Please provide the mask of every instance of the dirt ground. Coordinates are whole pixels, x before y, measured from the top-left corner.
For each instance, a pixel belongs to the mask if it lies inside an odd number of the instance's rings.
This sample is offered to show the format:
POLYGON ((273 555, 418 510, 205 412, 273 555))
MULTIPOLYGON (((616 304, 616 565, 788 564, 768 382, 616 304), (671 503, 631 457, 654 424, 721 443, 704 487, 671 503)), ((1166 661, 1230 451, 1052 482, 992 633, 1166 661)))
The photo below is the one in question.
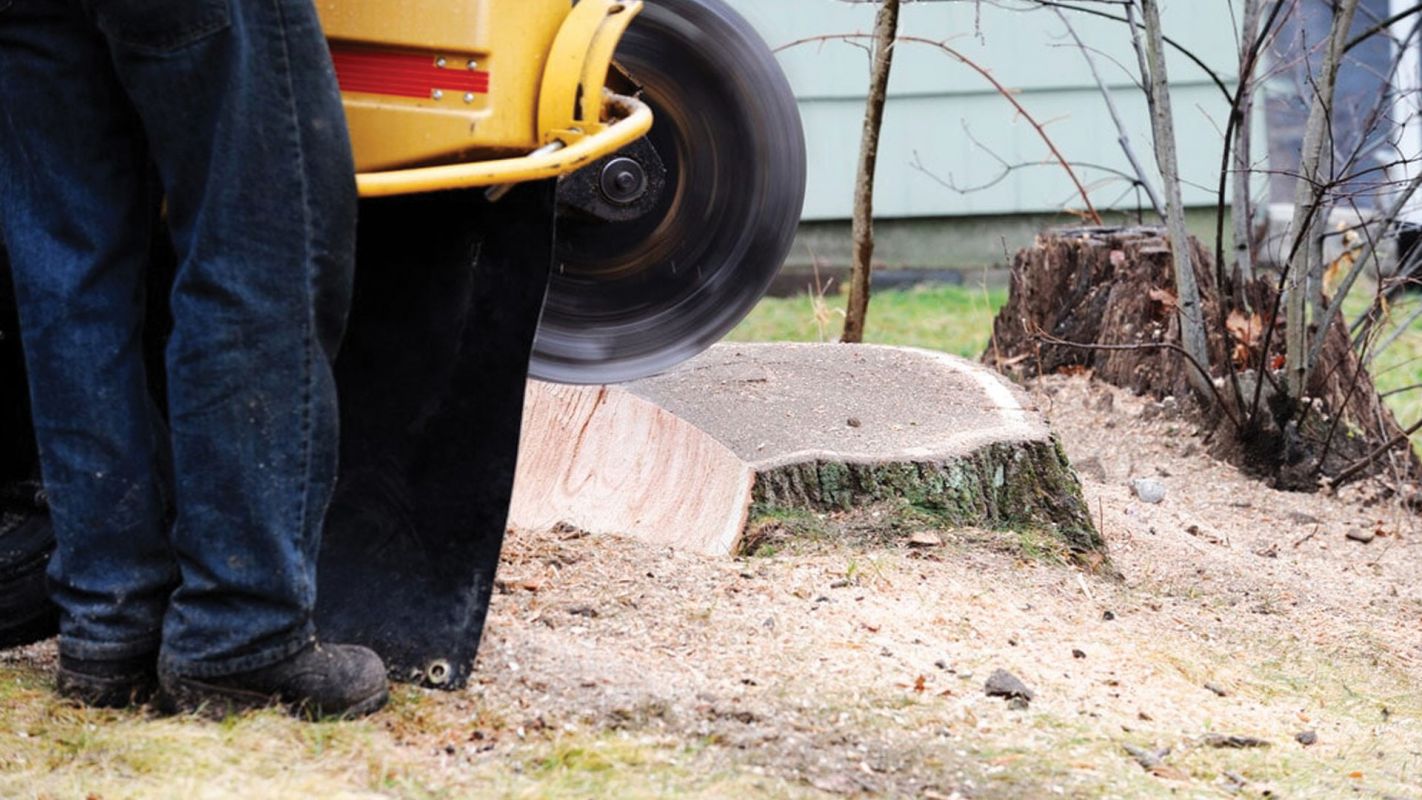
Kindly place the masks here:
POLYGON ((516 533, 510 541, 474 685, 452 696, 401 688, 389 710, 364 723, 303 727, 268 714, 223 725, 59 708, 48 695, 48 644, 0 660, 0 797, 305 796, 396 797, 791 797, 1050 798, 1249 797, 1422 799, 1422 536, 1416 519, 1363 486, 1336 497, 1276 493, 1205 455, 1192 424, 1173 409, 1077 378, 1051 378, 1032 389, 1078 469, 1124 582, 1087 576, 1031 546, 1032 532, 938 531, 938 547, 876 538, 837 541, 844 520, 821 519, 804 538, 737 560, 715 560, 602 537, 516 533), (1026 709, 984 694, 984 682, 997 669, 1009 670, 1035 693, 1026 709), (1128 483, 1143 476, 1159 479, 1168 493, 1158 505, 1137 500, 1128 483))

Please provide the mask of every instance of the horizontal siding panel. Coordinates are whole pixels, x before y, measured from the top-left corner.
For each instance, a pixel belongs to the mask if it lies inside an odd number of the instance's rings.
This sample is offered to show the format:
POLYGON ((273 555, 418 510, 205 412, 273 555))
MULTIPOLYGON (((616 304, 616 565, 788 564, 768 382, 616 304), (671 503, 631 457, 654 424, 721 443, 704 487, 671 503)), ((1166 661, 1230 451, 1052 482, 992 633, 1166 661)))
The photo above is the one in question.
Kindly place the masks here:
MULTIPOLYGON (((989 188, 964 195, 942 186, 915 167, 915 162, 964 187, 993 181, 1002 168, 973 138, 1011 164, 1042 161, 1050 155, 1031 128, 978 72, 929 46, 906 46, 897 55, 879 167, 876 211, 887 218, 1048 212, 1079 206, 1070 182, 1056 166, 1019 167, 989 188)), ((1128 169, 1107 111, 1079 49, 1071 43, 1061 22, 1051 11, 1013 12, 985 3, 906 3, 902 23, 904 34, 942 40, 988 70, 1038 119, 1049 123, 1049 133, 1069 159, 1123 171, 1128 169)), ((812 221, 848 218, 868 79, 868 55, 859 47, 828 40, 786 49, 778 55, 797 93, 806 125, 811 168, 806 218, 812 221)), ((1170 61, 1183 173, 1188 181, 1211 187, 1217 179, 1224 100, 1207 74, 1176 53, 1170 61), (1220 123, 1208 119, 1206 113, 1221 115, 1220 123)), ((728 0, 776 47, 804 39, 873 30, 874 6, 826 0, 728 0)), ((1151 161, 1149 121, 1143 99, 1125 65, 1136 64, 1126 25, 1073 13, 1073 26, 1094 51, 1142 158, 1151 161)), ((1170 0, 1164 4, 1166 30, 1229 80, 1236 57, 1228 0, 1170 0)), ((1082 168, 1082 178, 1091 184, 1093 201, 1108 206, 1127 186, 1101 169, 1082 168)), ((1186 186, 1186 203, 1212 204, 1212 190, 1186 186)))

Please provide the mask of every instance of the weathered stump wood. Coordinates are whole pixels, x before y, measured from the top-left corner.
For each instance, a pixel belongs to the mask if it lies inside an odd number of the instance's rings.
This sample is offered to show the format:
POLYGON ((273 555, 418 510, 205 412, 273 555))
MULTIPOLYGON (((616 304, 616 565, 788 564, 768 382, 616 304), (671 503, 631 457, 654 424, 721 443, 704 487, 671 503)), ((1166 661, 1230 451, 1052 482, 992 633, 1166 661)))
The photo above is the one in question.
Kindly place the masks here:
MULTIPOLYGON (((1191 396, 1188 373, 1195 368, 1179 353, 1180 327, 1175 305, 1172 252, 1161 228, 1065 228, 1040 235, 1032 247, 1021 250, 1014 259, 1009 299, 996 319, 991 342, 983 359, 987 364, 1022 377, 1086 370, 1099 380, 1159 398, 1191 396)), ((1267 356, 1261 352, 1268 316, 1276 306, 1277 276, 1260 277, 1221 297, 1215 286, 1212 257, 1192 239, 1192 260, 1200 284, 1212 378, 1230 415, 1213 408, 1211 443, 1215 456, 1272 479, 1279 488, 1312 490, 1319 486, 1319 477, 1333 477, 1403 432, 1351 346, 1347 326, 1339 319, 1329 328, 1319 364, 1306 390, 1308 412, 1300 422, 1290 406, 1279 402, 1274 386, 1282 383, 1283 331, 1275 330, 1267 356), (1237 431, 1228 419, 1248 419, 1261 362, 1271 365, 1256 418, 1237 431), (1245 400, 1241 404, 1234 394, 1234 379, 1238 380, 1245 400)), ((1407 481, 1422 481, 1422 464, 1408 448, 1400 447, 1373 463, 1369 473, 1395 475, 1407 481)))
POLYGON ((1105 546, 1092 524, 1076 476, 1042 418, 1018 390, 991 370, 962 359, 928 351, 870 346, 812 345, 721 345, 671 374, 621 387, 573 387, 530 384, 511 525, 536 531, 566 525, 595 533, 612 533, 715 555, 734 554, 753 515, 784 510, 842 511, 886 501, 903 501, 955 524, 994 527, 1032 526, 1053 532, 1075 555, 1098 554, 1105 546))

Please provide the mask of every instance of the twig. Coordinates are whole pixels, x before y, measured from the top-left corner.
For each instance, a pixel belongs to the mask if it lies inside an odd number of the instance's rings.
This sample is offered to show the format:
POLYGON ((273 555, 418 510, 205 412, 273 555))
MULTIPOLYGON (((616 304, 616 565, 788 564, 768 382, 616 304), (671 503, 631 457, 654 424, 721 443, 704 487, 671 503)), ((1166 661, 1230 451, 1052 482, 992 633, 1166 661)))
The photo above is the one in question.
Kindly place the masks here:
POLYGON ((1333 486, 1340 486, 1354 478, 1380 457, 1397 446, 1410 441, 1411 436, 1422 429, 1422 421, 1418 421, 1385 444, 1380 446, 1342 471, 1333 480, 1333 486))
MULTIPOLYGON (((1145 32, 1143 69, 1150 88, 1146 98, 1150 107, 1156 154, 1164 185, 1167 225, 1172 251, 1182 347, 1200 364, 1208 364, 1210 360, 1202 310, 1201 297, 1184 216, 1172 105, 1164 49, 1158 0, 1142 0, 1145 32)), ((1189 382, 1196 394, 1202 398, 1211 393, 1218 395, 1208 368, 1192 376, 1189 382)), ((1133 13, 1129 5, 1126 13, 1130 19, 1133 13)))
MULTIPOLYGON (((910 42, 936 48, 973 70, 989 82, 998 93, 1011 104, 1018 113, 1031 124, 1054 158, 1072 181, 1085 206, 1088 219, 1097 225, 1103 224, 1103 220, 1093 204, 1086 189, 1070 164, 1047 133, 1044 126, 1022 105, 1013 92, 997 80, 989 70, 961 53, 943 41, 914 36, 899 36, 897 42, 910 42)), ((797 40, 777 48, 777 52, 805 44, 837 40, 850 42, 867 38, 870 34, 854 33, 822 35, 797 40)))
POLYGON ((1244 430, 1242 423, 1214 386, 1213 379, 1207 369, 1180 345, 1167 342, 1146 342, 1116 345, 1079 343, 1061 339, 1045 332, 1040 326, 1033 323, 1029 335, 1039 343, 1091 351, 1117 351, 1166 350, 1178 353, 1205 378, 1204 383, 1209 387, 1216 401, 1238 430, 1244 430))
POLYGON ((1154 186, 1149 179, 1136 153, 1109 88, 1103 79, 1092 56, 1063 11, 1054 7, 1053 11, 1066 28, 1068 33, 1082 53, 1118 133, 1118 142, 1135 174, 1139 185, 1145 192, 1155 212, 1163 221, 1166 217, 1165 208, 1154 186))

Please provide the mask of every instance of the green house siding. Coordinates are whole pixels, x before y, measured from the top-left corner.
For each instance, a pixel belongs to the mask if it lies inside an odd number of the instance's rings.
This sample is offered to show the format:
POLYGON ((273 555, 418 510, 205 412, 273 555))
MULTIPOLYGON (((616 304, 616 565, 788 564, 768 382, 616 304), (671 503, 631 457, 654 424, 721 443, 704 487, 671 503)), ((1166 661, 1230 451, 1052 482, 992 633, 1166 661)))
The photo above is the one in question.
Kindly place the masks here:
MULTIPOLYGON (((876 213, 884 219, 1048 213, 1082 208, 1074 187, 1030 123, 977 72, 934 47, 905 41, 897 55, 878 171, 876 213), (983 187, 966 193, 943 186, 983 187)), ((1112 172, 1130 172, 1107 108, 1079 49, 1071 41, 1060 19, 1049 10, 1018 12, 972 2, 918 2, 904 5, 902 34, 941 41, 988 70, 1046 130, 1088 189, 1093 202, 1101 207, 1135 208, 1130 183, 1112 172)), ((802 105, 811 167, 805 220, 841 220, 849 217, 868 76, 867 52, 850 44, 826 41, 801 44, 779 54, 802 105)), ((1175 52, 1169 62, 1186 203, 1211 205, 1221 157, 1221 131, 1227 107, 1218 87, 1199 68, 1175 52)), ((729 0, 777 48, 802 39, 872 31, 875 6, 828 0, 729 0)), ((1127 25, 1071 13, 1072 25, 1093 50, 1140 157, 1154 169, 1149 120, 1141 92, 1132 82, 1136 60, 1127 25)), ((1228 0, 1166 0, 1163 20, 1169 34, 1231 82, 1237 59, 1228 0)), ((1115 13, 1111 5, 1094 6, 1115 13)))

